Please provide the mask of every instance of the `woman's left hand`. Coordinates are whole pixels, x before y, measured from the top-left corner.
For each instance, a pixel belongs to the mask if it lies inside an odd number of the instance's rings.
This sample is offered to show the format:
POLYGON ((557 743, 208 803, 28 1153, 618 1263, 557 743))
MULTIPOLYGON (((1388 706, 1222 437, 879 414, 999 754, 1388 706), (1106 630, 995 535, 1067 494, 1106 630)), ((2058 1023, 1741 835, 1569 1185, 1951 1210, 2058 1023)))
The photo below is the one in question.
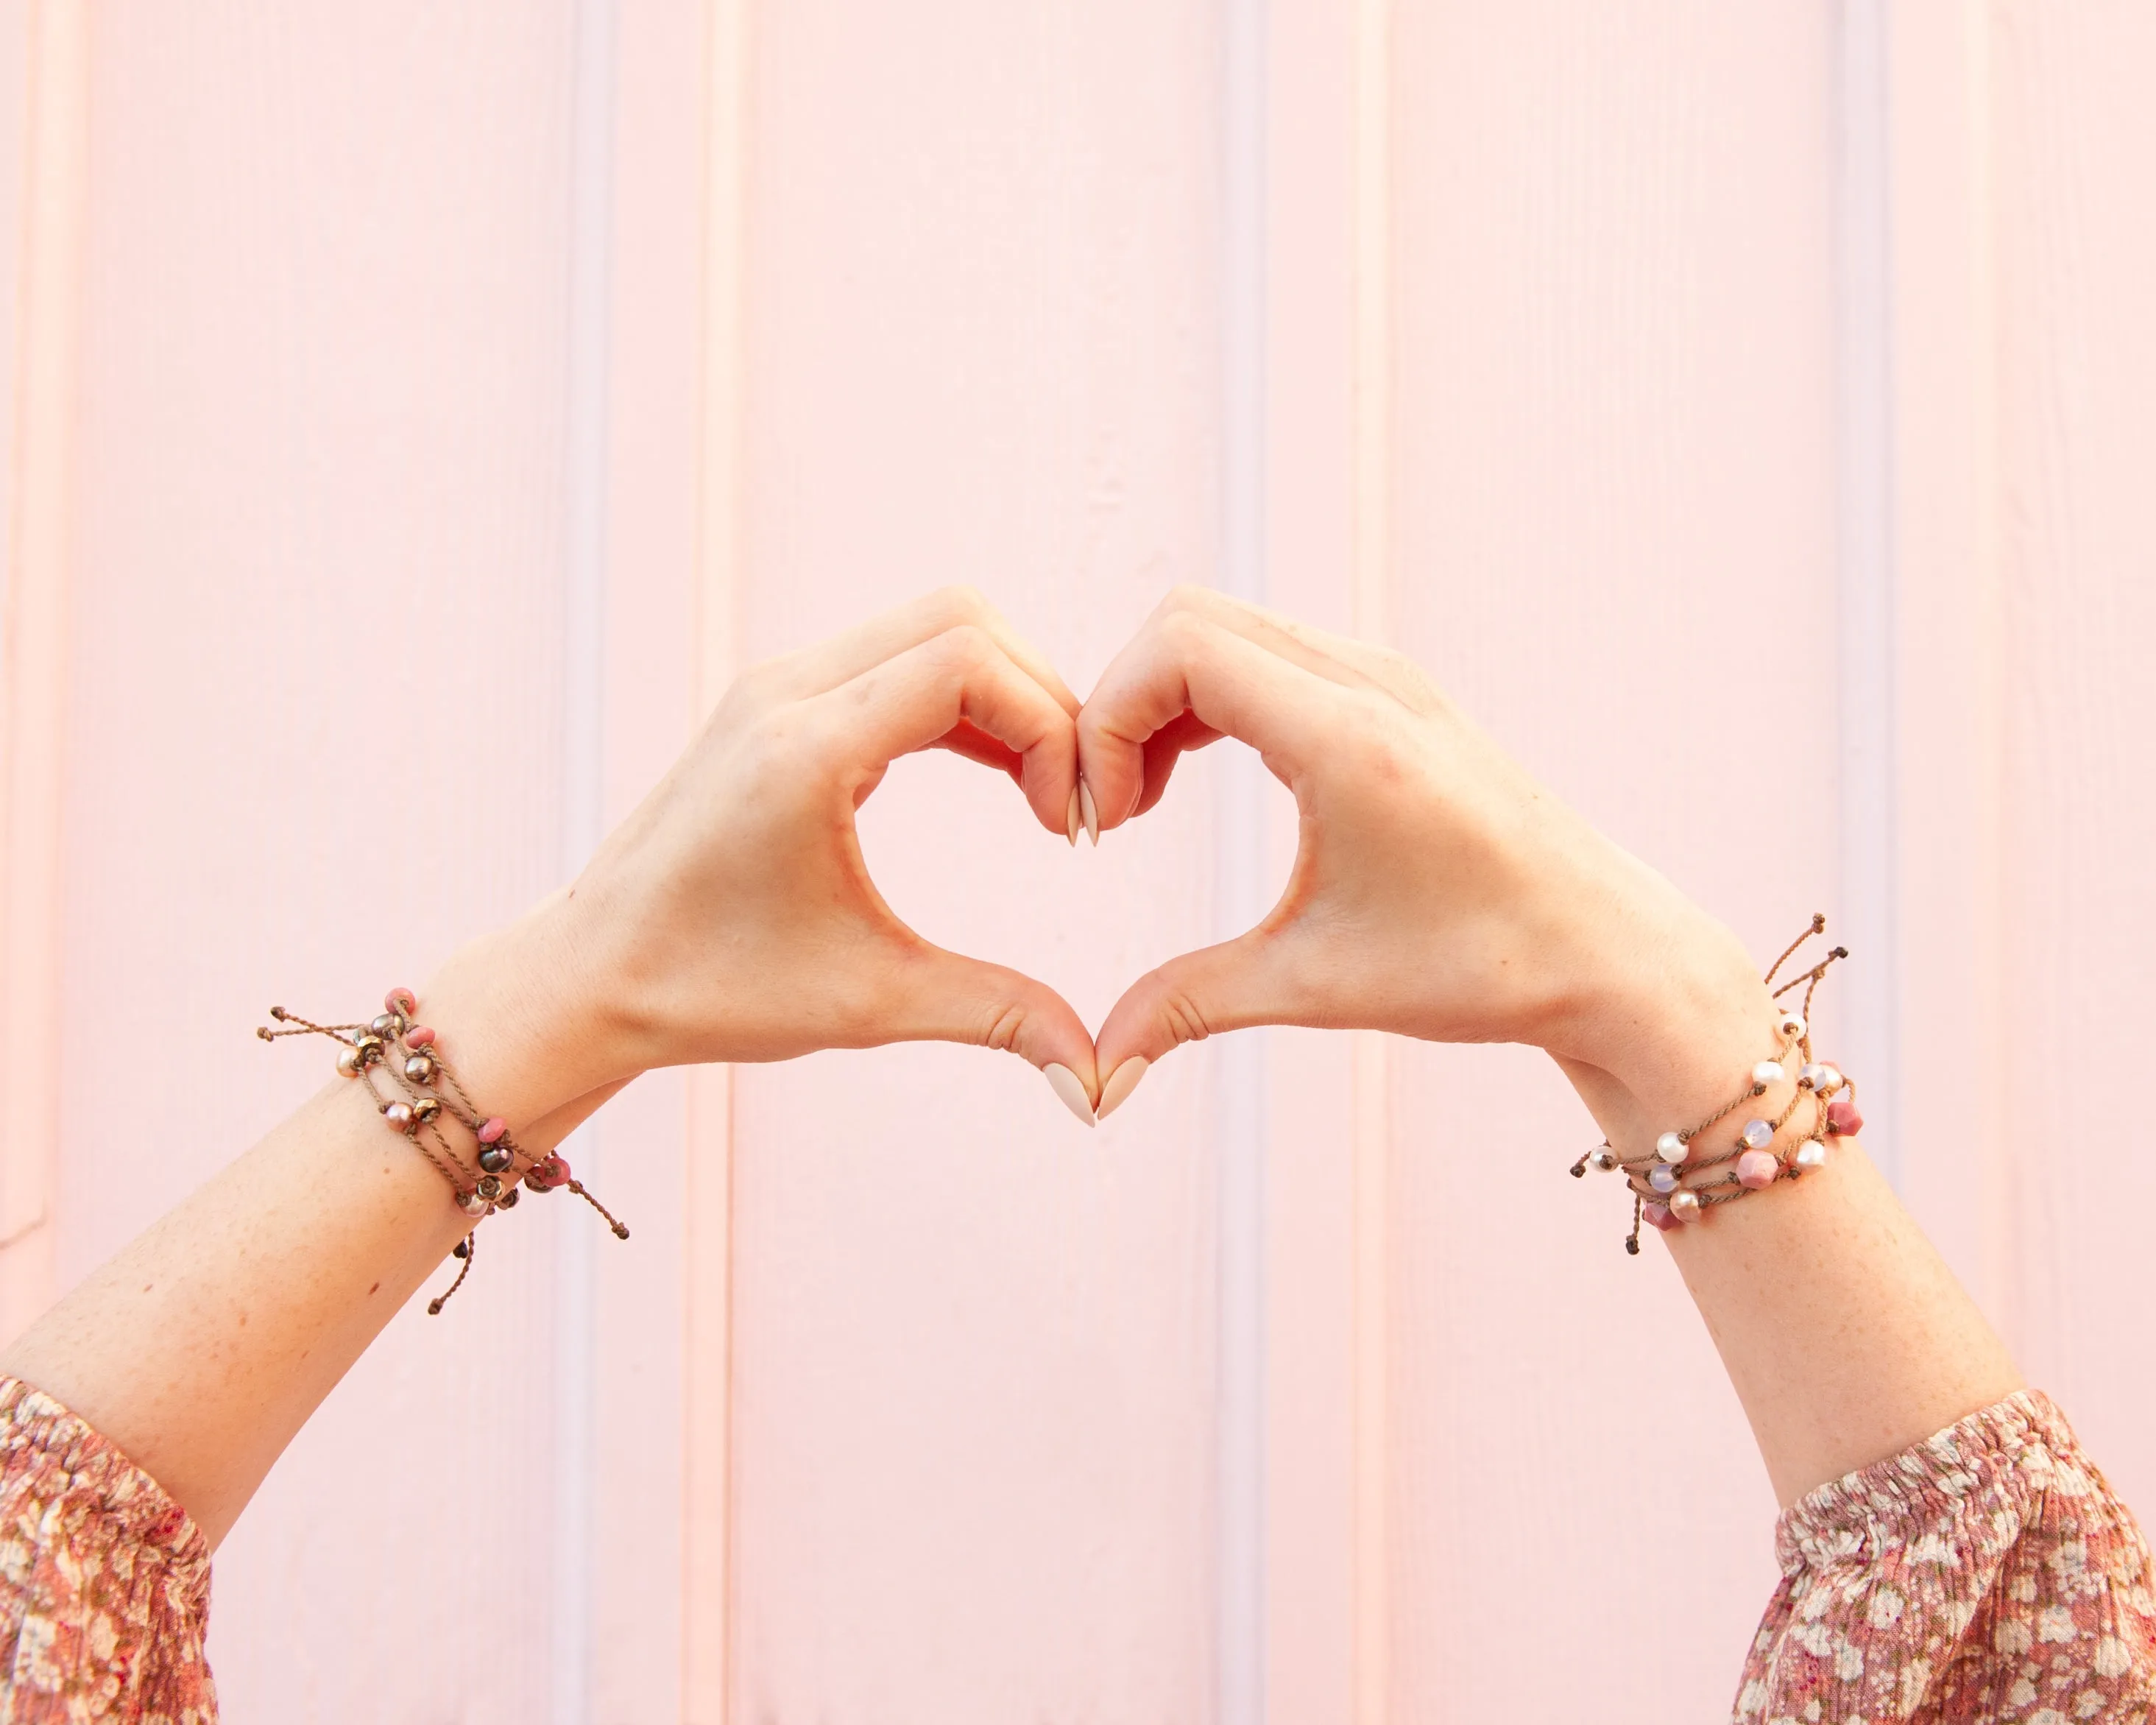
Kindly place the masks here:
POLYGON ((1074 839, 1078 798, 1075 696, 1053 670, 976 592, 955 588, 934 593, 826 642, 757 667, 741 677, 667 778, 604 843, 576 884, 510 928, 465 949, 423 994, 423 1009, 449 1037, 461 1013, 518 1024, 526 1060, 553 1076, 543 1094, 514 1082, 530 1112, 550 1112, 651 1067, 697 1062, 778 1060, 825 1048, 937 1039, 1009 1050, 1042 1070, 1065 1102, 1090 1123, 1096 1090, 1091 1035, 1059 993, 1020 973, 936 947, 901 922, 870 879, 855 829, 855 813, 898 756, 940 746, 1009 773, 1050 833, 1074 839))

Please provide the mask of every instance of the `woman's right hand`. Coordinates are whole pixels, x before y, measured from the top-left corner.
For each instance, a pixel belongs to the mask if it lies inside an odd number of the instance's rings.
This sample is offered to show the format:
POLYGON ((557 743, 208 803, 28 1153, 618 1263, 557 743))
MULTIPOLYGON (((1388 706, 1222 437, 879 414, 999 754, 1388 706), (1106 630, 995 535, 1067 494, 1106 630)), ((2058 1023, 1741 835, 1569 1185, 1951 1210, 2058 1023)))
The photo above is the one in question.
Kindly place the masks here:
POLYGON ((1558 1056, 1608 1130, 1635 1132, 1634 1105, 1660 1118, 1705 1055, 1715 1089, 1771 1048, 1772 1009, 1751 962, 1732 935, 1670 885, 1544 791, 1403 656, 1322 633, 1204 588, 1171 594, 1106 672, 1078 717, 1080 757, 1105 830, 1158 802, 1181 752, 1229 735, 1251 745, 1296 798, 1299 847, 1286 893, 1257 927, 1237 939, 1177 957, 1134 983, 1111 1012, 1096 1040, 1105 1111, 1118 1105, 1150 1064, 1183 1043, 1224 1029, 1271 1023, 1382 1029, 1438 1041, 1535 1043, 1558 1056))
POLYGON ((462 951, 422 995, 422 1010, 452 1037, 459 1018, 520 1026, 517 1075, 494 1091, 518 1099, 525 1118, 574 1119, 636 1071, 675 1064, 783 1060, 816 1050, 935 1038, 1011 1050, 1043 1070, 1061 1100, 1089 1124, 1096 1087, 1090 1033, 1059 993, 1022 973, 935 947, 899 920, 870 879, 855 828, 855 812, 900 755, 941 746, 1009 773, 1049 833, 1075 841, 1078 804, 1074 696, 1050 665, 976 592, 953 588, 932 594, 829 640, 761 665, 741 676, 675 768, 603 844, 577 882, 518 923, 462 951), (535 1092, 525 1074, 542 1071, 547 1087, 535 1092))

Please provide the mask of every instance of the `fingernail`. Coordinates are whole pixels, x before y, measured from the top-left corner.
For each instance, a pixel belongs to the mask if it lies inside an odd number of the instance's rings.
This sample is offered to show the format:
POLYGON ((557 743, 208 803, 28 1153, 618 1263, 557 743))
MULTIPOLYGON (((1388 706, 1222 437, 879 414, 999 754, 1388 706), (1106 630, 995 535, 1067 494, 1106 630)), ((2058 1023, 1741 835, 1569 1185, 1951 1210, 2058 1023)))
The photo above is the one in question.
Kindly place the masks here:
POLYGON ((1095 1124, 1095 1113, 1085 1086, 1073 1070, 1059 1064, 1050 1064, 1042 1069, 1046 1079, 1058 1097, 1076 1117, 1090 1127, 1095 1124))
POLYGON ((1090 788, 1081 780, 1078 788, 1080 804, 1084 826, 1092 844, 1096 847, 1099 841, 1099 827, 1096 808, 1090 788))
POLYGON ((1127 1059, 1116 1067, 1104 1086, 1096 1118, 1105 1118, 1129 1097, 1149 1069, 1149 1061, 1145 1058, 1134 1056, 1127 1059))
POLYGON ((1074 786, 1069 799, 1066 817, 1066 832, 1069 843, 1075 847, 1081 822, 1081 799, 1079 789, 1074 786))

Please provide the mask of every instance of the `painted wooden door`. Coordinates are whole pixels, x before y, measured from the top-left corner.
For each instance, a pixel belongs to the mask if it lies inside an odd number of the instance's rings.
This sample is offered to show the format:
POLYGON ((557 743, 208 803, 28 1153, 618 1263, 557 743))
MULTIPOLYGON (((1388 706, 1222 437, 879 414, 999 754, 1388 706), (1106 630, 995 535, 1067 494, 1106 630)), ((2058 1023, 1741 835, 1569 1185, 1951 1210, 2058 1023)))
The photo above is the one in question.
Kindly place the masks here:
MULTIPOLYGON (((11 1329, 307 1092, 317 1074, 250 1037, 268 1004, 364 999, 557 883, 669 761, 735 668, 936 583, 978 584, 1084 687, 1170 584, 1204 580, 1411 651, 1541 774, 1768 949, 1824 907, 1858 953, 1825 1017, 1904 1193, 2131 1499, 2156 1504, 2156 1343, 2137 1314, 2155 1185, 2128 1101, 2156 906, 2142 878, 2156 814, 2138 670, 2156 638, 2156 531, 2135 410, 2155 393, 2152 24, 2138 9, 2044 0, 1769 5, 1077 0, 614 0, 197 9, 10 0, 0 5, 0 1322, 11 1329)), ((295 1445, 219 1556, 212 1651, 233 1721, 1346 1721, 1712 1717, 1771 1579, 1770 1500, 1738 1411, 1667 1264, 1622 1256, 1618 1219, 1563 1177, 1587 1122, 1538 1055, 1276 1031, 1187 1050, 1089 1135, 1014 1061, 918 1047, 640 1081, 583 1145, 639 1226, 629 1248, 527 1220, 449 1318, 404 1314, 295 1445)), ((1209 751, 1158 812, 1093 851, 1045 844, 997 783, 942 758, 904 762, 864 815, 878 880, 932 938, 1036 970, 1095 1019, 1144 967, 1252 921, 1286 875, 1290 811, 1246 757, 1209 751)))

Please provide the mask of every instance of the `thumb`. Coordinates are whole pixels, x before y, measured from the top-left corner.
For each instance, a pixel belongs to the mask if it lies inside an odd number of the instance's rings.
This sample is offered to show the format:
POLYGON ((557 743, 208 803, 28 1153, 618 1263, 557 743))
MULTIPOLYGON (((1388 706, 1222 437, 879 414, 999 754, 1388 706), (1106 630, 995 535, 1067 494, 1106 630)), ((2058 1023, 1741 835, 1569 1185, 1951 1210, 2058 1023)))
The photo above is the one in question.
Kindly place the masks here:
POLYGON ((1095 1122, 1094 1104, 1099 1091, 1091 1036, 1074 1009, 1055 990, 1017 970, 968 957, 923 942, 914 950, 905 981, 903 1001, 890 1036, 893 1040, 944 1040, 1011 1051, 1041 1070, 1062 1104, 1090 1127, 1095 1122))
POLYGON ((1097 1117, 1104 1118, 1126 1101, 1151 1065, 1176 1047, 1219 1032, 1295 1020, 1291 982, 1278 937, 1255 929, 1231 941, 1181 955, 1145 975, 1127 989, 1111 1011, 1096 1041, 1096 1062, 1102 1077, 1097 1117))

